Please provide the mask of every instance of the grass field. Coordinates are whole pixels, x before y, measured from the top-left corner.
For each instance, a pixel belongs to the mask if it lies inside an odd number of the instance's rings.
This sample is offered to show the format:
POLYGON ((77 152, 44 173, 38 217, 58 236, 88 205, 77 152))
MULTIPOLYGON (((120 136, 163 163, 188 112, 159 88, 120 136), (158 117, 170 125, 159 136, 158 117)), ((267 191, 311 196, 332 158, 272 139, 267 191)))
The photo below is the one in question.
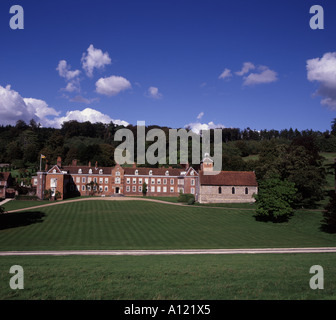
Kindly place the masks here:
POLYGON ((54 206, 37 209, 23 213, 14 213, 0 219, 11 218, 2 221, 0 233, 0 250, 59 250, 66 249, 70 250, 91 249, 101 250, 112 249, 176 249, 231 248, 298 247, 336 246, 336 235, 324 233, 320 229, 320 222, 322 218, 322 213, 317 211, 297 211, 293 218, 287 223, 278 224, 261 222, 257 222, 253 216, 254 212, 250 210, 185 206, 180 206, 141 201, 108 201, 93 200, 74 203, 66 203, 54 206))
POLYGON ((160 256, 138 257, 2 257, 0 261, 0 299, 84 300, 91 299, 128 300, 205 300, 260 299, 266 300, 279 299, 336 299, 336 254, 301 254, 277 255, 268 255, 198 256, 160 256), (9 284, 10 277, 9 270, 12 265, 21 265, 24 270, 24 290, 10 290, 9 284), (310 278, 314 275, 309 273, 310 267, 317 264, 322 265, 324 272, 324 290, 312 290, 309 285, 310 278))

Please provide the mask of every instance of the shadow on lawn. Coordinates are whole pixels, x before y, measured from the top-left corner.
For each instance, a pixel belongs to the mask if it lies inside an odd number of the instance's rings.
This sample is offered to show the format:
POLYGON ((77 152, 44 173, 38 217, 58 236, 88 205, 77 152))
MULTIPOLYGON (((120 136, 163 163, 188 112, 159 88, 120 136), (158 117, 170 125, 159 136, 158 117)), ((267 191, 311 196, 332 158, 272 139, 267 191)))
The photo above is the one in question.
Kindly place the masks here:
POLYGON ((0 214, 0 230, 19 227, 23 226, 27 226, 31 224, 37 223, 41 223, 43 222, 43 218, 45 214, 41 212, 22 212, 18 213, 8 213, 0 214))

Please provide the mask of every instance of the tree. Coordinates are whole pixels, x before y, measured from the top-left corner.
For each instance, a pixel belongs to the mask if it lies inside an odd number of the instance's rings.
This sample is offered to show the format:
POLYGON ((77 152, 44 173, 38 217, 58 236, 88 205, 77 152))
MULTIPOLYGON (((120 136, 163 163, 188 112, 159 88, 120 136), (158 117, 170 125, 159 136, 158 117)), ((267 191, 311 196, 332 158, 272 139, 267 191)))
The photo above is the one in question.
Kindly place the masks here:
POLYGON ((89 194, 91 196, 93 196, 95 193, 99 191, 99 184, 97 182, 93 181, 90 182, 86 184, 86 188, 90 191, 89 194))
POLYGON ((4 214, 5 212, 5 211, 4 207, 0 206, 0 214, 4 214))
POLYGON ((144 198, 147 194, 147 184, 145 181, 142 186, 142 191, 144 198))
POLYGON ((44 198, 47 200, 51 200, 52 196, 52 190, 50 189, 48 189, 44 191, 44 198))
POLYGON ((336 195, 334 194, 333 194, 323 213, 323 217, 321 229, 329 233, 336 233, 336 195))
POLYGON ((254 196, 256 200, 257 207, 256 212, 256 219, 260 221, 264 221, 281 222, 288 221, 289 217, 293 215, 294 211, 292 206, 297 190, 294 183, 286 180, 282 181, 279 177, 273 176, 273 177, 260 182, 259 185, 259 194, 254 196))

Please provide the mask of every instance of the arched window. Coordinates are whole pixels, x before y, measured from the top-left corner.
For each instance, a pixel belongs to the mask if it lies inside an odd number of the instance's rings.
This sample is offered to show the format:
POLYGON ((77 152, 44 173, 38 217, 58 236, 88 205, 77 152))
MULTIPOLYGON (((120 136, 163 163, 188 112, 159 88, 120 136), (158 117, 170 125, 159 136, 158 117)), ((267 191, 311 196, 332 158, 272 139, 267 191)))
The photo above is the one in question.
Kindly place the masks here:
POLYGON ((165 173, 166 176, 169 176, 169 172, 168 169, 165 173))
POLYGON ((236 192, 235 187, 232 187, 232 194, 234 195, 236 192))
POLYGON ((78 174, 82 174, 82 169, 79 169, 78 172, 78 174))
POLYGON ((116 173, 116 176, 120 176, 120 172, 118 170, 116 173))
POLYGON ((245 195, 248 195, 249 193, 249 191, 247 187, 245 189, 245 195))
POLYGON ((135 175, 138 175, 139 171, 137 170, 135 170, 135 175))
POLYGON ((222 187, 219 187, 218 189, 218 193, 221 194, 222 194, 222 187))
POLYGON ((99 174, 103 174, 103 170, 101 168, 99 171, 99 174))
POLYGON ((89 174, 92 174, 92 169, 90 169, 89 172, 89 174))
POLYGON ((151 169, 149 172, 149 175, 152 175, 153 173, 153 171, 151 169))

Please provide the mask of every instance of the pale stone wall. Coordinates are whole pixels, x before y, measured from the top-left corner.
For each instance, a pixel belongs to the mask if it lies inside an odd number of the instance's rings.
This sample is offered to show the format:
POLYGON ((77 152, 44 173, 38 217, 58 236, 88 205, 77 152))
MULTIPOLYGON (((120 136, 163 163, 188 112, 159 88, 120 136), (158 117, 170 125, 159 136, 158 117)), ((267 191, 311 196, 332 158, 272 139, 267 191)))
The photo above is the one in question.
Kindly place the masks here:
POLYGON ((252 195, 258 193, 258 188, 250 186, 249 187, 241 186, 235 187, 235 194, 232 194, 232 186, 204 186, 200 186, 200 190, 199 201, 201 203, 237 203, 252 202, 256 202, 252 195), (219 195, 219 187, 222 189, 222 193, 219 195), (246 196, 245 191, 246 188, 248 188, 248 193, 246 196))

